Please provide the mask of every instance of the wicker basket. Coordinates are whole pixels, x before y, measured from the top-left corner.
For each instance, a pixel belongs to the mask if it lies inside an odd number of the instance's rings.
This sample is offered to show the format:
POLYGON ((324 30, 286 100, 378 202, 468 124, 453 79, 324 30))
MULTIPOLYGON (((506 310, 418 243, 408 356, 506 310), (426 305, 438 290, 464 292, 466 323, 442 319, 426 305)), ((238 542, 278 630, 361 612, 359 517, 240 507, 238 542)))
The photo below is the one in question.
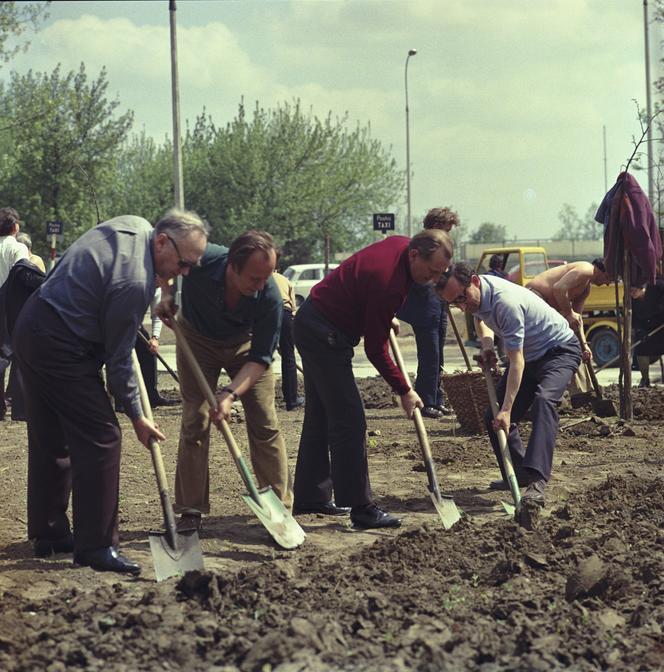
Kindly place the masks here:
MULTIPOLYGON (((489 401, 485 378, 482 371, 465 371, 452 374, 442 374, 441 379, 447 400, 454 410, 458 422, 463 430, 473 434, 484 434, 486 430, 484 424, 484 415, 489 406, 489 401)), ((497 380, 495 373, 493 380, 497 380)))

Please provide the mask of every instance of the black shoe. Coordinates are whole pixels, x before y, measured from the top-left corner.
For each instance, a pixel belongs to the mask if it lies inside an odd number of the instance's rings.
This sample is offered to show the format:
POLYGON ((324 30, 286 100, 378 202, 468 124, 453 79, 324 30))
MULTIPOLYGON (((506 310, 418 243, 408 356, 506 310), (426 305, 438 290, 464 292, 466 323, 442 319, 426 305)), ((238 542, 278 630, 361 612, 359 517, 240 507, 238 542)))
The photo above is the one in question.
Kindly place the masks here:
POLYGON ((305 402, 305 398, 303 397, 297 397, 294 403, 292 404, 286 404, 286 409, 287 411, 291 411, 295 409, 303 406, 305 402))
POLYGON ((140 574, 141 570, 140 566, 120 554, 116 547, 111 546, 89 551, 82 551, 74 554, 74 564, 81 566, 88 566, 97 571, 108 571, 120 573, 128 573, 134 575, 140 574))
POLYGON ((454 413, 454 411, 448 407, 443 404, 439 404, 434 407, 434 408, 438 410, 442 413, 443 416, 447 416, 455 414, 454 413))
MULTIPOLYGON (((535 480, 539 479, 539 474, 536 472, 532 472, 532 476, 528 474, 525 468, 515 469, 515 473, 519 487, 525 487, 535 480)), ((503 490, 508 491, 510 490, 509 485, 506 480, 501 479, 490 481, 488 488, 491 490, 503 490)))
POLYGON ((71 533, 55 539, 50 539, 36 538, 32 540, 33 550, 35 557, 40 558, 46 558, 59 553, 72 553, 74 549, 74 543, 72 534, 71 533))
POLYGON ((339 516, 346 515, 351 512, 350 507, 337 507, 333 501, 321 503, 304 503, 300 505, 294 505, 294 513, 299 515, 306 514, 310 514, 314 513, 333 516, 339 516))
POLYGON ((401 520, 382 510, 374 504, 353 507, 351 511, 350 517, 354 527, 361 529, 384 528, 397 528, 401 526, 401 520))
POLYGON ((194 531, 196 532, 200 531, 202 524, 202 515, 199 513, 183 513, 180 517, 176 524, 176 530, 181 533, 194 531))
POLYGON ((169 406, 175 406, 181 403, 181 401, 177 399, 171 399, 160 396, 154 401, 150 402, 152 407, 164 406, 168 407, 169 406))
POLYGON ((543 479, 539 479, 531 482, 528 486, 522 497, 522 500, 527 500, 535 503, 543 507, 545 503, 545 497, 544 493, 546 486, 546 481, 543 479))
POLYGON ((649 388, 650 386, 650 381, 648 377, 642 377, 640 382, 639 384, 639 388, 649 388))
POLYGON ((443 413, 436 407, 431 406, 427 406, 421 409, 421 415, 428 418, 439 419, 443 417, 443 413))

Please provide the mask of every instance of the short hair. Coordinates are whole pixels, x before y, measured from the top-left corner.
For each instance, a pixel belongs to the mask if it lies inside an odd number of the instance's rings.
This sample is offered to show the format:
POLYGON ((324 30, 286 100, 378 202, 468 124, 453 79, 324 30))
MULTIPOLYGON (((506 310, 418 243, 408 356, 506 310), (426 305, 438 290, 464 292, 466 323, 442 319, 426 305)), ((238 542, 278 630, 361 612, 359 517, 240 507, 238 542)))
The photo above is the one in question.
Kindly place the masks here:
POLYGON ((445 289, 447 283, 450 278, 456 279, 463 287, 467 287, 471 285, 472 276, 476 274, 475 271, 471 265, 465 262, 457 262, 449 267, 446 272, 444 272, 434 288, 438 291, 441 291, 445 289))
POLYGON ((26 232, 21 231, 16 237, 17 242, 22 243, 27 247, 30 252, 32 248, 32 241, 30 235, 26 232))
POLYGON ((262 251, 267 259, 271 251, 277 252, 277 247, 271 235, 265 231, 255 230, 248 230, 233 240, 230 246, 228 254, 228 262, 238 273, 242 271, 247 261, 252 254, 257 251, 262 251))
POLYGON ((436 250, 442 247, 448 259, 452 259, 454 247, 452 239, 446 232, 439 229, 426 229, 416 234, 411 240, 409 244, 409 250, 416 250, 423 259, 428 260, 436 250))
POLYGON ((174 208, 170 208, 155 225, 155 234, 165 233, 179 239, 184 238, 196 231, 207 238, 209 234, 209 225, 196 212, 174 208))
POLYGON ((9 207, 0 208, 0 236, 6 236, 11 234, 16 224, 20 223, 19 213, 13 208, 9 207))
POLYGON ((503 270, 504 266, 504 260, 502 255, 498 254, 495 254, 490 257, 489 262, 489 268, 493 270, 503 270))
POLYGON ((454 227, 460 224, 458 213, 447 207, 436 208, 430 209, 423 220, 423 225, 424 229, 442 229, 447 226, 454 227))
POLYGON ((603 273, 606 273, 606 267, 604 261, 604 259, 600 257, 594 259, 591 263, 603 273))

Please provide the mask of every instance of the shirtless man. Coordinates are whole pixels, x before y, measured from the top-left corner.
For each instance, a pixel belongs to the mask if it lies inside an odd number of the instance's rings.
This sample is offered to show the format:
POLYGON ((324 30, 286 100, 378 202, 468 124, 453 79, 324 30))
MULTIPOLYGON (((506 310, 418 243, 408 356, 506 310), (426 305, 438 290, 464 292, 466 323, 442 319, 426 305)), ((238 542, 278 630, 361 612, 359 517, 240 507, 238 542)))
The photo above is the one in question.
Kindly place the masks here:
POLYGON ((581 324, 583 307, 593 284, 598 286, 607 285, 611 282, 601 258, 597 258, 591 263, 583 261, 574 262, 549 269, 538 275, 525 286, 537 293, 550 305, 558 310, 567 320, 571 328, 577 332, 581 324))

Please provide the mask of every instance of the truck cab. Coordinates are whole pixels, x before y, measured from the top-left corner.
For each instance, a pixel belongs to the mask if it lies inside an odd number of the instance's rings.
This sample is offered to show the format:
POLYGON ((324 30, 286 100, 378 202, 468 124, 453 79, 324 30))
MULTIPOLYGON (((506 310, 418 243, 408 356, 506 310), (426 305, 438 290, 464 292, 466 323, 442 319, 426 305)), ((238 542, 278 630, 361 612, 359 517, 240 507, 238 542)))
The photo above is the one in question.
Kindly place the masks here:
MULTIPOLYGON (((586 336, 596 366, 601 366, 621 353, 617 326, 615 289, 614 285, 604 286, 593 286, 584 305, 583 319, 586 336)), ((545 249, 541 247, 514 246, 489 248, 484 249, 476 267, 476 273, 480 275, 490 271, 489 260, 494 255, 500 256, 504 262, 503 267, 508 280, 524 286, 537 275, 550 268, 545 249)), ((466 321, 470 345, 476 340, 472 316, 466 314, 466 321)), ((622 303, 622 291, 618 290, 621 303, 622 303)))

